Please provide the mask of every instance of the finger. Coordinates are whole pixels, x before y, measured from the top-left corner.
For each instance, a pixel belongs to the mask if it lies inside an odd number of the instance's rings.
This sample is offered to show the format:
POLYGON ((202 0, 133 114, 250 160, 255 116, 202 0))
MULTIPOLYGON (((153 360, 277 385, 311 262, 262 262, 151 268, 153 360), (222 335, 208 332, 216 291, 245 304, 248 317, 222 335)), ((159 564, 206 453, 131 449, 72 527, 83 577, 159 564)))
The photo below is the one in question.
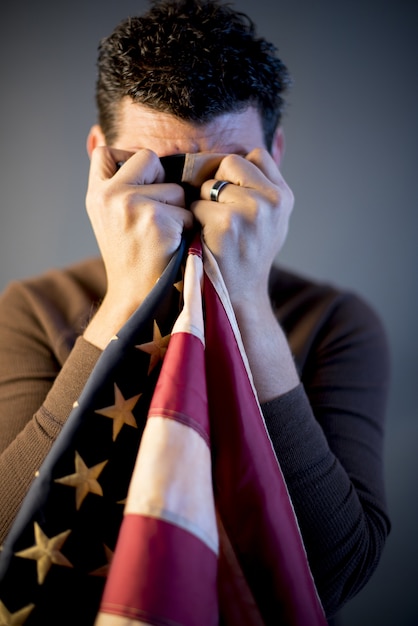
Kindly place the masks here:
POLYGON ((135 191, 139 191, 140 200, 146 198, 158 201, 164 204, 185 207, 184 191, 180 185, 172 184, 158 184, 164 180, 164 170, 157 155, 152 151, 144 149, 134 153, 101 145, 93 151, 89 179, 89 189, 94 189, 99 183, 108 182, 113 186, 108 187, 108 191, 114 194, 122 190, 123 186, 134 187, 135 191))
MULTIPOLYGON (((244 157, 232 154, 224 158, 215 174, 216 179, 228 181, 231 185, 223 187, 216 200, 221 203, 231 202, 241 202, 253 196, 254 192, 267 199, 271 205, 279 205, 282 195, 289 195, 290 191, 271 155, 264 149, 255 149, 244 157), (243 196, 241 191, 246 191, 247 195, 243 196)), ((210 180, 205 182, 201 189, 201 199, 211 200, 211 190, 216 180, 210 180)))
POLYGON ((255 149, 248 154, 245 158, 257 167, 258 171, 262 172, 266 179, 270 184, 265 185, 263 189, 263 193, 269 200, 272 205, 280 206, 283 200, 293 207, 294 197, 292 191, 283 177, 276 163, 270 153, 263 149, 255 149))
POLYGON ((232 154, 225 157, 215 173, 215 178, 205 181, 201 187, 201 199, 213 201, 224 204, 227 203, 240 203, 253 197, 255 192, 263 191, 272 184, 260 170, 253 164, 241 156, 232 154), (228 183, 217 190, 216 187, 220 183, 228 183))
POLYGON ((119 160, 120 167, 117 174, 118 181, 126 184, 145 185, 157 182, 163 182, 165 174, 159 158, 156 153, 148 149, 141 149, 136 152, 125 162, 119 160))
POLYGON ((244 188, 224 179, 211 179, 204 182, 201 188, 201 192, 200 196, 201 200, 211 201, 211 204, 216 203, 221 204, 238 202, 244 196, 241 194, 246 192, 244 188), (216 196, 216 200, 214 200, 213 191, 215 188, 215 184, 222 182, 227 183, 218 190, 216 196))
MULTIPOLYGON (((166 201, 159 198, 158 185, 153 185, 146 199, 152 201, 153 207, 150 202, 147 202, 147 209, 151 209, 153 216, 153 221, 157 223, 162 227, 163 223, 182 224, 183 228, 190 229, 194 224, 194 217, 191 211, 181 205, 179 199, 172 203, 166 201)), ((138 215, 141 211, 141 204, 144 200, 144 196, 138 192, 138 215)), ((176 188, 182 190, 178 185, 170 185, 166 184, 161 186, 165 194, 168 187, 176 188)))
POLYGON ((117 172, 117 163, 126 161, 133 156, 133 153, 127 151, 111 148, 107 146, 97 146, 92 152, 91 156, 89 177, 91 181, 98 180, 108 180, 117 172))
POLYGON ((180 185, 173 183, 152 183, 154 184, 139 185, 134 188, 136 192, 135 196, 141 201, 145 199, 156 201, 167 206, 167 210, 173 207, 183 209, 186 207, 185 194, 183 189, 180 185))
MULTIPOLYGON (((234 154, 227 155, 222 161, 218 169, 215 174, 215 178, 219 180, 226 180, 239 187, 257 190, 262 190, 267 185, 271 185, 272 182, 265 173, 255 162, 252 162, 251 158, 256 159, 256 151, 254 151, 254 155, 250 158, 234 154)), ((260 155, 257 161, 262 162, 262 158, 260 155)))
POLYGON ((228 154, 221 162, 214 176, 215 179, 228 181, 238 186, 247 187, 252 187, 255 183, 255 179, 259 177, 254 166, 242 156, 235 154, 228 154))
POLYGON ((164 171, 158 157, 154 152, 144 149, 138 151, 134 153, 106 146, 99 146, 92 152, 89 178, 91 182, 98 180, 108 180, 116 175, 121 183, 138 185, 155 182, 156 181, 161 182, 164 178, 164 171))
POLYGON ((269 152, 264 149, 257 148, 248 153, 245 158, 248 161, 252 163, 274 184, 280 185, 283 179, 277 164, 269 152))

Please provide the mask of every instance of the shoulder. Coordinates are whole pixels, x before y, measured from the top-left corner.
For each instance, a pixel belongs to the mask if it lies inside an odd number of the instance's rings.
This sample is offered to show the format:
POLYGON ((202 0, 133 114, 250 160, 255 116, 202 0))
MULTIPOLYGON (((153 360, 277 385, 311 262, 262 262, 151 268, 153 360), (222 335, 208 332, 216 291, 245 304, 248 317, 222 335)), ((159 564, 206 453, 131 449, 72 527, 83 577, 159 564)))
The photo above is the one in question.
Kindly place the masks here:
POLYGON ((344 288, 329 282, 315 280, 306 276, 275 266, 271 270, 269 283, 270 295, 273 307, 281 319, 291 323, 291 319, 297 319, 301 317, 312 316, 315 312, 323 321, 336 316, 342 321, 345 317, 347 323, 364 321, 365 325, 371 323, 381 325, 381 318, 373 305, 363 296, 353 290, 344 288))
POLYGON ((105 270, 100 258, 90 258, 63 268, 54 268, 36 276, 10 282, 0 295, 0 332, 3 339, 10 338, 15 346, 27 338, 39 345, 49 345, 56 342, 65 347, 65 353, 72 346, 77 336, 82 334, 86 324, 104 295, 106 286, 105 270))
POLYGON ((354 351, 357 347, 360 352, 370 350, 377 357, 387 361, 389 351, 387 334, 381 316, 374 306, 362 295, 352 290, 340 287, 331 283, 317 280, 274 266, 270 276, 270 295, 274 310, 288 337, 296 356, 305 361, 314 349, 316 354, 323 350, 332 351, 354 351))
POLYGON ((103 297, 106 284, 105 272, 102 260, 98 258, 90 258, 63 268, 52 268, 40 274, 20 280, 16 280, 9 283, 0 295, 0 301, 14 302, 18 303, 42 297, 60 302, 66 302, 78 294, 95 299, 103 297))

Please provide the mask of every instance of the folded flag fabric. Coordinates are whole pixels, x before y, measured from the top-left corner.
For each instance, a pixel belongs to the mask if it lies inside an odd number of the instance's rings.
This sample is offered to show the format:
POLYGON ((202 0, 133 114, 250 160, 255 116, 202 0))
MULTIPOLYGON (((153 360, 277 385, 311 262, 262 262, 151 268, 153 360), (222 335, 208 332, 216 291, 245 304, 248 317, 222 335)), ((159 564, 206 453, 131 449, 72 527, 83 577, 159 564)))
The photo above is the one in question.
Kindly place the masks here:
POLYGON ((218 266, 198 235, 190 245, 183 244, 152 292, 103 353, 62 432, 39 471, 0 554, 0 624, 38 625, 135 626, 148 623, 157 626, 253 626, 265 624, 325 626, 326 621, 316 590, 289 495, 263 419, 234 314, 218 266))

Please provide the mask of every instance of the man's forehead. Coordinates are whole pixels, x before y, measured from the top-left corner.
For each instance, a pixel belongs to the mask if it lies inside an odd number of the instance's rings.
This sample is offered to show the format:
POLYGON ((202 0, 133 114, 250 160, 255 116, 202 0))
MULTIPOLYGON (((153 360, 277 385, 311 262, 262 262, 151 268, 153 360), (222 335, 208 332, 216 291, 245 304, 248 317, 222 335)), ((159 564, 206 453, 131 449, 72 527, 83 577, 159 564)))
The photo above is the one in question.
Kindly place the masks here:
POLYGON ((171 114, 154 110, 142 104, 135 103, 131 98, 125 98, 120 105, 117 126, 117 145, 134 151, 143 148, 149 148, 155 150, 160 156, 180 152, 215 152, 245 154, 255 147, 260 147, 265 143, 259 114, 252 106, 240 112, 222 113, 206 124, 199 124, 183 120, 171 114))

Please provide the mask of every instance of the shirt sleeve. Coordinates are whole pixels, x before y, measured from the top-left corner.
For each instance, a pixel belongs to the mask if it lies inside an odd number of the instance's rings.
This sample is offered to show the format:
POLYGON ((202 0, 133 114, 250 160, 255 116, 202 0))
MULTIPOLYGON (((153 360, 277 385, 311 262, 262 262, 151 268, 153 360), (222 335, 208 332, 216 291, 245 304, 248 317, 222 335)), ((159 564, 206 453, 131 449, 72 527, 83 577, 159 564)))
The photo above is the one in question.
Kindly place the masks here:
POLYGON ((36 472, 52 446, 87 380, 100 354, 99 350, 80 337, 70 337, 69 327, 63 323, 49 324, 47 330, 35 313, 35 306, 29 301, 31 296, 20 284, 14 284, 2 296, 0 302, 0 476, 0 543, 4 540, 36 472), (55 342, 55 349, 50 348, 55 342))
POLYGON ((268 430, 290 494, 318 591, 328 617, 333 615, 364 586, 378 564, 390 526, 385 499, 383 451, 385 410, 389 378, 389 350, 385 332, 379 319, 369 305, 353 294, 339 299, 315 327, 310 340, 311 348, 301 368, 301 384, 294 390, 262 406, 268 430))

